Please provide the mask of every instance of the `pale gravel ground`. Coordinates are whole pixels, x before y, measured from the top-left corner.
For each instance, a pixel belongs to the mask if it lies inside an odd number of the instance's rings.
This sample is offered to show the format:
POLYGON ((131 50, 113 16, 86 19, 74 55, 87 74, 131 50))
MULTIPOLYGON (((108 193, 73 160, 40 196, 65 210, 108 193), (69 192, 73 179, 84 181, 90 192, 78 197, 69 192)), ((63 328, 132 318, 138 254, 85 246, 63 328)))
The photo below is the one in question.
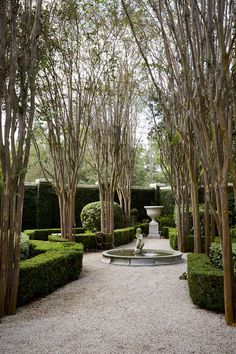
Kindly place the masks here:
MULTIPOLYGON (((19 308, 15 316, 5 317, 0 325, 0 354, 7 354, 69 353, 82 354, 212 354, 236 354, 236 328, 228 327, 225 323, 223 315, 199 309, 193 305, 188 293, 187 281, 179 280, 179 275, 186 271, 186 262, 177 265, 157 267, 130 267, 109 265, 101 263, 99 253, 90 253, 84 255, 84 266, 80 278, 46 297, 27 306, 19 308)), ((168 240, 145 240, 145 247, 163 249, 168 247, 168 240)))

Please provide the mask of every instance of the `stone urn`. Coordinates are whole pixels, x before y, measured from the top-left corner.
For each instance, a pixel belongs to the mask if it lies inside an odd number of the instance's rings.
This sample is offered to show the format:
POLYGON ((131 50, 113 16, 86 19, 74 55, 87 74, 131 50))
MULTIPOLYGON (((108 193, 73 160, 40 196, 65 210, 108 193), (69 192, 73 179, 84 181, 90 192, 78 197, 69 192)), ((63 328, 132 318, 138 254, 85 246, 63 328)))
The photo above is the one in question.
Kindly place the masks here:
POLYGON ((155 219, 160 216, 161 212, 161 209, 164 207, 162 206, 144 206, 144 207, 146 210, 147 214, 152 220, 149 224, 149 231, 148 238, 160 238, 159 225, 157 221, 155 219))

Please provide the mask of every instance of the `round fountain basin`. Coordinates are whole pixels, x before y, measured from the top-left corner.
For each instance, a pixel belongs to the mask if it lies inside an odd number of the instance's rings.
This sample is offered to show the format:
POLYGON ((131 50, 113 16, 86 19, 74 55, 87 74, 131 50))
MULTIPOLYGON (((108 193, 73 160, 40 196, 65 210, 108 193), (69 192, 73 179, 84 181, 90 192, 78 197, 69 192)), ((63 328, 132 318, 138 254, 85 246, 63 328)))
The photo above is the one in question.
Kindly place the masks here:
POLYGON ((178 251, 168 250, 144 249, 142 250, 142 254, 135 254, 134 249, 114 249, 102 252, 102 262, 109 264, 121 265, 132 266, 154 266, 165 265, 176 264, 180 263, 184 261, 182 258, 182 253, 178 251))

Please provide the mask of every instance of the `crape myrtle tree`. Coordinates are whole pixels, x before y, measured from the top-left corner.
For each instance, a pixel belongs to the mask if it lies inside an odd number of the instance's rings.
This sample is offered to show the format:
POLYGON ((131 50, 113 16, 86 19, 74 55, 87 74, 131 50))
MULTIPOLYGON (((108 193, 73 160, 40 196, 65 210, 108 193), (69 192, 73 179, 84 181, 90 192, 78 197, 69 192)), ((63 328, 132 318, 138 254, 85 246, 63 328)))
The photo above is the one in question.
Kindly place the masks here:
POLYGON ((96 32, 92 33, 90 22, 87 11, 83 6, 83 2, 72 1, 68 2, 62 0, 54 3, 44 15, 46 24, 43 33, 42 49, 43 60, 38 77, 37 106, 37 123, 34 128, 37 134, 34 140, 40 164, 45 177, 52 185, 58 197, 59 203, 61 230, 61 236, 72 241, 75 227, 75 197, 77 185, 80 179, 82 162, 84 157, 89 127, 94 115, 94 99, 98 86, 99 77, 105 66, 101 67, 99 58, 101 54, 96 48, 97 37, 96 32), (40 135, 49 148, 50 154, 46 160, 42 154, 42 150, 37 144, 37 140, 40 135))
POLYGON ((158 103, 153 97, 150 102, 150 107, 155 124, 151 132, 152 137, 156 140, 158 146, 161 166, 166 179, 170 185, 175 202, 176 215, 177 239, 178 249, 183 252, 186 252, 187 248, 187 236, 189 233, 189 222, 190 180, 185 152, 185 148, 183 144, 180 136, 176 128, 179 118, 178 113, 179 111, 177 105, 173 106, 173 98, 171 101, 166 95, 161 101, 159 96, 158 103))
MULTIPOLYGON (((134 86, 135 82, 131 72, 127 70, 125 61, 121 61, 116 64, 115 73, 106 75, 106 82, 102 98, 98 97, 98 104, 97 113, 91 125, 90 133, 91 135, 91 163, 94 167, 97 173, 101 205, 101 231, 113 235, 114 225, 114 221, 113 206, 115 193, 118 187, 124 201, 129 203, 130 195, 125 195, 124 189, 128 188, 127 194, 130 190, 130 175, 127 171, 128 163, 131 169, 132 157, 126 155, 133 153, 133 143, 130 130, 132 126, 132 120, 134 117, 132 114, 132 98, 134 94, 134 86)), ((127 204, 126 214, 131 212, 127 204)))
POLYGON ((130 108, 127 112, 128 118, 127 116, 124 132, 124 141, 121 147, 123 151, 123 155, 122 168, 121 173, 118 180, 117 188, 117 192, 119 200, 120 205, 122 209, 123 219, 123 225, 130 225, 131 199, 131 190, 132 180, 134 169, 135 160, 136 152, 137 139, 136 135, 137 121, 137 104, 131 104, 130 108))
MULTIPOLYGON (((134 142, 133 136, 136 125, 135 125, 138 90, 138 73, 140 69, 139 64, 140 60, 136 48, 132 43, 132 38, 128 27, 120 13, 120 4, 116 1, 107 1, 96 5, 96 12, 101 17, 96 21, 102 22, 104 26, 96 26, 100 28, 100 36, 99 43, 103 45, 103 61, 107 64, 106 69, 102 75, 96 97, 95 116, 90 128, 90 138, 89 142, 90 156, 90 163, 96 170, 99 188, 101 205, 101 231, 112 235, 112 242, 114 246, 114 213, 113 209, 115 192, 119 186, 120 197, 125 198, 125 203, 129 204, 130 194, 130 177, 126 172, 128 163, 132 169, 131 154, 134 142), (109 33, 109 40, 103 41, 109 33), (127 154, 129 154, 130 160, 129 162, 127 154), (126 188, 127 194, 123 193, 126 188)), ((125 213, 130 213, 128 204, 125 213)), ((124 205, 124 198, 121 204, 124 205)))
MULTIPOLYGON (((156 28, 156 40, 162 45, 168 65, 165 66, 167 83, 170 83, 169 87, 170 93, 179 92, 179 101, 182 106, 182 114, 185 124, 185 131, 182 124, 178 129, 183 136, 187 136, 186 142, 200 161, 205 175, 205 181, 214 191, 218 220, 218 229, 221 239, 223 261, 225 314, 227 324, 231 325, 235 324, 235 309, 233 288, 234 278, 232 256, 232 248, 229 230, 229 219, 227 193, 227 182, 229 177, 232 179, 235 191, 235 151, 232 144, 235 118, 235 59, 235 2, 210 0, 206 1, 150 1, 146 2, 140 1, 134 2, 148 14, 152 28, 156 28), (191 145, 191 137, 196 143, 191 145)), ((135 34, 135 28, 127 2, 122 0, 123 5, 135 34)), ((163 60, 161 56, 155 51, 155 60, 163 60)), ((152 67, 148 65, 151 77, 155 79, 152 67)), ((136 41, 140 44, 136 33, 136 41)), ((156 80, 154 85, 158 86, 156 80)))
POLYGON ((5 314, 14 314, 16 310, 16 302, 19 277, 20 243, 24 189, 24 181, 28 162, 33 121, 35 110, 35 79, 38 55, 37 51, 38 39, 40 32, 40 22, 42 1, 0 0, 0 122, 0 159, 2 176, 0 227, 0 318, 5 314))

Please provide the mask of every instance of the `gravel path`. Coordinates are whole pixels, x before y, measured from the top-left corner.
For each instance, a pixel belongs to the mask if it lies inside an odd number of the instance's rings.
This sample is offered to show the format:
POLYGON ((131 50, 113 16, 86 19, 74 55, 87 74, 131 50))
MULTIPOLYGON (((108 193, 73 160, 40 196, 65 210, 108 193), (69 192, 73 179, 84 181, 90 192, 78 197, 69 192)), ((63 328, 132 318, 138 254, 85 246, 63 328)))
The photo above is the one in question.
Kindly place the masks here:
MULTIPOLYGON (((128 267, 103 264, 100 260, 101 255, 97 253, 89 253, 84 255, 84 266, 80 278, 46 297, 29 305, 19 308, 15 316, 5 317, 0 325, 0 354, 37 354, 52 353, 65 354, 159 354, 236 354, 236 328, 228 327, 225 323, 223 315, 202 310, 193 305, 188 293, 187 281, 179 280, 179 275, 186 271, 186 262, 177 265, 157 267, 128 267)), ((168 248, 168 240, 145 240, 145 248, 168 248)))

